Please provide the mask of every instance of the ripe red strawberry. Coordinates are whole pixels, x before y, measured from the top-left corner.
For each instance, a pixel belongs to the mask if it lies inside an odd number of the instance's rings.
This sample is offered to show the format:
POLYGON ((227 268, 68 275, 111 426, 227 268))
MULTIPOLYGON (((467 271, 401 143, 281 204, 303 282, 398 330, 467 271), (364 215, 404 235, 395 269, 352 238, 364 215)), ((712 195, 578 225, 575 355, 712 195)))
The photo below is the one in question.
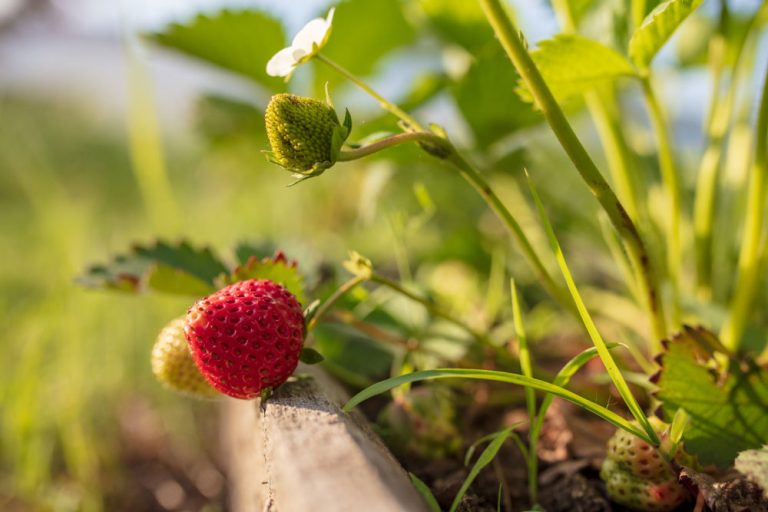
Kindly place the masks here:
POLYGON ((166 386, 178 392, 202 398, 209 398, 221 395, 207 382, 194 363, 184 332, 184 318, 177 318, 165 326, 159 334, 151 354, 151 364, 153 373, 158 380, 166 386))
MULTIPOLYGON (((667 512, 675 509, 690 497, 688 491, 678 482, 678 478, 668 463, 663 460, 658 451, 639 438, 623 430, 618 430, 608 442, 608 453, 599 474, 605 483, 608 494, 612 500, 633 510, 667 512)), ((679 448, 674 460, 683 465, 691 466, 693 462, 692 457, 679 448)), ((650 418, 655 430, 664 438, 664 424, 655 418, 650 418)))
POLYGON ((185 332, 195 362, 211 385, 223 393, 236 398, 247 399, 257 397, 265 388, 275 388, 285 382, 297 366, 304 339, 304 320, 301 306, 294 296, 283 287, 270 280, 245 280, 226 287, 196 302, 189 310, 186 319, 185 332))

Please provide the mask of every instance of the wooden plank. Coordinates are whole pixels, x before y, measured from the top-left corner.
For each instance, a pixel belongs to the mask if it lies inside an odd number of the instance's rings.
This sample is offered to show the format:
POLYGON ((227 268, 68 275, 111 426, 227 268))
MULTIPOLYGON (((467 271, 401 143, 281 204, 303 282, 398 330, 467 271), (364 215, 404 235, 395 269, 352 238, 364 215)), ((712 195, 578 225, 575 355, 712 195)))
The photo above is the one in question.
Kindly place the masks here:
POLYGON ((427 512, 428 508, 410 482, 404 470, 384 446, 360 412, 344 413, 340 407, 348 399, 343 390, 318 368, 301 366, 297 373, 309 377, 282 386, 262 409, 259 401, 226 400, 224 407, 225 418, 224 443, 227 450, 231 487, 231 509, 235 512, 395 512, 402 511, 427 512))

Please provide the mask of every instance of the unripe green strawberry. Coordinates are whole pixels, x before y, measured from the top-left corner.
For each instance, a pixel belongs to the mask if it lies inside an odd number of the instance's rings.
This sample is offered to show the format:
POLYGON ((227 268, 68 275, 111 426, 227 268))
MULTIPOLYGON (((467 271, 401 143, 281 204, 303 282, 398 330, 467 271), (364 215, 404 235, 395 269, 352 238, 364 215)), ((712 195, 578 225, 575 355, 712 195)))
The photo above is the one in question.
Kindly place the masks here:
POLYGON ((326 103, 310 98, 284 93, 273 96, 266 109, 265 117, 267 133, 272 150, 272 156, 275 162, 287 169, 300 172, 308 171, 319 167, 328 168, 336 161, 336 154, 346 136, 334 142, 334 133, 343 129, 333 108, 326 103))
MULTIPOLYGON (((637 437, 623 430, 617 430, 608 443, 608 452, 599 474, 605 483, 608 494, 612 500, 633 510, 665 512, 674 510, 690 497, 689 493, 678 481, 677 475, 656 449, 637 437)), ((679 448, 674 460, 682 465, 692 466, 692 457, 679 448)), ((664 424, 655 418, 650 418, 655 431, 663 437, 664 424)))
POLYGON ((192 357, 184 331, 184 318, 179 318, 172 321, 162 329, 153 348, 151 358, 152 370, 157 380, 175 391, 200 397, 213 397, 221 395, 206 380, 197 367, 192 357))
POLYGON ((456 413, 449 395, 443 389, 428 387, 420 387, 388 404, 379 415, 377 422, 384 440, 396 453, 416 455, 424 458, 435 459, 453 455, 461 446, 461 436, 456 426, 456 413))

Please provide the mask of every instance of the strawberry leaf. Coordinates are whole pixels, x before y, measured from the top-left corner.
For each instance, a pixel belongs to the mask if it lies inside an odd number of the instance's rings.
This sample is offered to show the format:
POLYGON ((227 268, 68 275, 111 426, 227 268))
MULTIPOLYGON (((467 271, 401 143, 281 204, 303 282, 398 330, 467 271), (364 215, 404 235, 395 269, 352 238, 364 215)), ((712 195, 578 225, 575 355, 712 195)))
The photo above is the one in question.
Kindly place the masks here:
POLYGON ((280 22, 266 14, 255 10, 223 10, 217 13, 209 15, 202 14, 184 23, 175 23, 168 26, 161 32, 151 34, 150 38, 159 44, 248 78, 275 92, 285 90, 285 82, 279 78, 271 77, 266 74, 266 62, 286 44, 283 28, 280 22))
POLYGON ((752 448, 757 448, 768 443, 768 371, 748 362, 742 364, 732 361, 728 372, 718 369, 709 346, 715 336, 701 329, 688 329, 665 344, 665 350, 658 359, 662 368, 654 378, 659 388, 656 397, 661 402, 663 415, 669 422, 680 408, 690 416, 690 424, 684 437, 685 449, 696 455, 703 464, 714 464, 725 467, 731 465, 738 452, 752 448))
POLYGON ((667 0, 658 5, 645 19, 632 36, 629 43, 629 54, 635 64, 642 69, 647 68, 655 56, 683 21, 701 4, 703 0, 667 0))
POLYGON ((240 281, 252 279, 264 279, 273 281, 283 286, 296 297, 300 304, 304 304, 306 300, 304 288, 304 276, 298 272, 296 262, 287 260, 282 252, 278 251, 273 257, 261 258, 250 256, 247 262, 238 268, 230 275, 225 277, 222 283, 218 283, 223 286, 240 281))
POLYGON ((228 269, 209 248, 196 249, 186 242, 174 244, 158 240, 153 246, 134 245, 128 253, 117 255, 107 264, 90 266, 76 281, 81 285, 91 288, 102 288, 135 293, 151 290, 167 293, 198 296, 215 291, 214 283, 219 275, 227 273, 228 269))
MULTIPOLYGON (((538 48, 530 54, 550 89, 558 101, 563 102, 578 96, 598 86, 609 83, 620 77, 635 76, 635 71, 632 65, 625 57, 614 50, 596 41, 574 34, 560 34, 551 39, 540 42, 538 48)), ((517 92, 524 101, 533 102, 533 98, 527 88, 521 82, 517 92)))

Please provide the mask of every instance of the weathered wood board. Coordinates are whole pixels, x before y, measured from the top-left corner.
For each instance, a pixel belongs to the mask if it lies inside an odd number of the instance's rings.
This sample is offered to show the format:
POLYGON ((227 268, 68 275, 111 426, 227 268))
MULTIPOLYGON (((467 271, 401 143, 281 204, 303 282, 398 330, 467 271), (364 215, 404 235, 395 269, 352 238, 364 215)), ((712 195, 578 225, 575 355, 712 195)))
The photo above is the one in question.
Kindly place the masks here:
POLYGON ((229 465, 231 509, 235 512, 427 512, 428 508, 410 482, 406 473, 373 432, 364 417, 359 412, 345 413, 340 410, 347 397, 342 389, 319 369, 303 366, 296 372, 310 377, 284 385, 268 401, 264 409, 258 401, 226 400, 224 404, 224 442, 229 465))

